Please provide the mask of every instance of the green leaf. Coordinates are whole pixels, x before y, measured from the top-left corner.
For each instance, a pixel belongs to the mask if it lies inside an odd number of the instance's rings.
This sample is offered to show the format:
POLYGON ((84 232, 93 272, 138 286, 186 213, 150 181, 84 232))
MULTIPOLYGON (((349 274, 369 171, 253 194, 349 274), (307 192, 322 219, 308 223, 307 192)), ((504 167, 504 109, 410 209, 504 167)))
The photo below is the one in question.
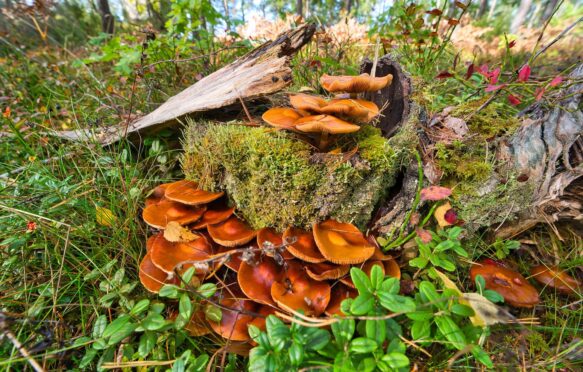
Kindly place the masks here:
POLYGON ((210 357, 206 354, 201 354, 192 362, 191 366, 191 370, 195 372, 201 372, 206 371, 206 367, 208 364, 210 357))
POLYGON ((411 312, 415 311, 416 307, 414 301, 410 298, 403 296, 386 293, 382 292, 378 296, 381 306, 393 312, 398 313, 404 313, 411 312))
POLYGON ((373 309, 374 303, 374 297, 369 293, 365 293, 358 296, 353 300, 350 308, 350 312, 355 315, 364 315, 369 313, 373 309))
POLYGON ((372 372, 376 369, 377 365, 376 361, 374 358, 370 357, 371 358, 366 358, 362 360, 358 366, 357 370, 360 372, 372 372))
POLYGON ((190 283, 193 276, 194 276, 196 269, 195 271, 195 267, 191 266, 182 274, 182 281, 186 283, 190 283))
POLYGON ((176 359, 172 366, 171 372, 184 372, 185 370, 185 362, 183 359, 179 358, 180 359, 176 359))
POLYGON ((79 364, 79 368, 83 370, 84 369, 89 366, 89 365, 95 357, 97 354, 98 350, 91 348, 92 349, 87 349, 85 354, 81 360, 79 364))
POLYGON ((271 344, 276 352, 282 351, 291 337, 289 329, 280 319, 273 315, 269 315, 266 320, 266 327, 267 335, 271 344))
POLYGON ((395 369, 404 368, 409 366, 409 360, 404 354, 395 352, 394 352, 384 355, 381 359, 382 361, 388 364, 391 368, 395 369))
POLYGON ((154 313, 149 315, 144 319, 140 323, 142 327, 146 330, 154 331, 159 329, 166 325, 166 321, 163 316, 159 314, 154 313))
POLYGON ((209 303, 205 306, 204 311, 206 319, 217 323, 221 321, 222 317, 222 314, 221 309, 214 305, 209 303))
POLYGON ((472 353, 476 359, 478 361, 488 368, 492 369, 493 367, 494 369, 493 363, 489 356, 490 355, 479 346, 478 345, 474 345, 472 349, 472 353))
POLYGON ((463 248, 461 245, 457 244, 456 244, 453 249, 459 255, 466 258, 469 256, 468 252, 464 249, 463 248))
POLYGON ((492 302, 496 303, 501 302, 499 303, 504 302, 504 299, 502 295, 501 295, 497 292, 493 290, 487 290, 483 291, 483 296, 492 302))
POLYGON ((422 269, 426 267, 429 261, 428 260, 426 257, 422 257, 420 256, 409 261, 409 265, 412 267, 416 267, 417 268, 422 269))
POLYGON ((485 280, 482 275, 477 275, 475 279, 476 286, 479 292, 481 292, 485 290, 485 280))
POLYGON ((415 321, 421 321, 428 320, 432 319, 434 315, 433 310, 432 312, 430 308, 425 310, 419 310, 412 312, 407 313, 406 316, 410 319, 414 320, 415 321))
POLYGON ((355 328, 355 323, 354 319, 343 319, 337 322, 336 322, 331 325, 332 332, 338 345, 341 347, 346 344, 351 340, 354 334, 355 328))
POLYGON ((435 322, 440 332, 456 349, 460 350, 464 348, 467 343, 464 334, 452 318, 448 316, 443 315, 435 317, 435 322))
POLYGON ((446 240, 441 242, 434 248, 434 251, 437 253, 442 252, 448 250, 454 246, 454 242, 453 242, 450 240, 446 240))
POLYGON ((102 337, 105 329, 107 325, 107 317, 104 315, 100 315, 95 321, 92 332, 92 337, 95 339, 102 337))
POLYGON ((381 291, 390 294, 398 294, 400 290, 400 283, 398 279, 396 278, 392 278, 392 277, 383 281, 381 288, 381 291))
POLYGON ((198 290, 199 294, 206 298, 209 298, 213 296, 216 292, 217 288, 215 283, 205 283, 198 287, 197 292, 198 290))
POLYGON ((447 271, 451 272, 455 271, 456 268, 454 264, 451 262, 447 256, 443 256, 445 257, 440 257, 440 263, 437 265, 435 266, 439 266, 441 267, 447 271))
POLYGON ((138 349, 138 355, 142 358, 146 358, 153 349, 155 347, 157 338, 155 333, 146 331, 147 332, 144 332, 140 338, 138 349))
POLYGON ((364 272, 360 268, 353 267, 350 271, 351 277, 354 284, 357 289, 361 295, 364 294, 371 294, 373 291, 372 285, 370 280, 364 272))
POLYGON ((147 310, 150 305, 150 300, 146 299, 142 299, 131 308, 130 314, 135 316, 140 314, 146 310, 147 310))
POLYGON ((383 284, 384 275, 383 271, 379 265, 374 265, 371 271, 370 277, 371 285, 373 289, 380 289, 382 284, 383 284))
POLYGON ((262 332, 257 326, 251 324, 249 325, 248 326, 248 332, 251 338, 256 342, 258 342, 257 340, 259 336, 262 332))
POLYGON ((370 320, 365 320, 365 333, 368 338, 375 340, 378 344, 382 344, 386 338, 386 328, 384 322, 380 320, 372 320, 368 319, 370 320))
POLYGON ((174 285, 166 284, 160 290, 158 294, 161 297, 165 297, 175 299, 179 297, 179 289, 178 287, 174 285))
POLYGON ((127 336, 131 335, 138 326, 137 324, 133 323, 127 323, 120 327, 116 332, 112 334, 108 341, 108 345, 114 345, 126 338, 127 336))
POLYGON ((429 321, 425 320, 421 321, 415 321, 412 323, 411 330, 411 337, 415 340, 422 340, 429 339, 431 335, 431 327, 429 321))
POLYGON ((161 314, 165 308, 165 304, 162 302, 152 302, 150 306, 150 311, 154 313, 161 314))
POLYGON ((181 315, 184 319, 188 320, 191 318, 192 314, 192 303, 190 298, 188 294, 187 293, 183 293, 180 297, 179 304, 179 315, 181 315))
POLYGON ((474 316, 475 314, 474 310, 469 306, 461 304, 454 304, 451 308, 452 312, 458 315, 469 317, 474 316))
POLYGON ((313 328, 308 328, 304 330, 304 334, 306 338, 304 345, 305 350, 312 350, 317 351, 323 349, 330 341, 330 336, 329 332, 323 329, 313 328))
POLYGON ((352 340, 349 347, 350 352, 358 354, 370 353, 378 348, 378 344, 374 340, 367 338, 363 337, 359 337, 352 340))
POLYGON ((304 358, 304 350, 302 346, 296 343, 293 343, 289 349, 288 352, 289 357, 290 361, 293 366, 299 366, 303 360, 304 358))
POLYGON ((420 294, 424 297, 426 301, 432 304, 441 308, 443 305, 441 298, 437 292, 434 285, 430 282, 426 281, 422 281, 419 286, 419 290, 420 294))
POLYGON ((109 324, 107 326, 104 331, 102 335, 102 337, 106 339, 119 332, 124 326, 130 322, 131 318, 128 314, 123 314, 109 324))

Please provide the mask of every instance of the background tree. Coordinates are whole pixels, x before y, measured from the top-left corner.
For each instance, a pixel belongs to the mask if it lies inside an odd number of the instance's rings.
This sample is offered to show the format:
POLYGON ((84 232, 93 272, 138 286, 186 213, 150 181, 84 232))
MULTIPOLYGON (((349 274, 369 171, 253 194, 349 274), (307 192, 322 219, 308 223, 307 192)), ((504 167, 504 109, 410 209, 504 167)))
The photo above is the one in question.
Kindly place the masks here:
POLYGON ((111 12, 108 0, 98 0, 99 11, 101 15, 102 25, 102 30, 104 33, 113 34, 114 30, 114 18, 111 12))
POLYGON ((513 19, 511 24, 510 31, 512 33, 516 33, 519 27, 524 24, 527 15, 530 10, 532 4, 532 0, 521 0, 519 7, 516 14, 513 19))

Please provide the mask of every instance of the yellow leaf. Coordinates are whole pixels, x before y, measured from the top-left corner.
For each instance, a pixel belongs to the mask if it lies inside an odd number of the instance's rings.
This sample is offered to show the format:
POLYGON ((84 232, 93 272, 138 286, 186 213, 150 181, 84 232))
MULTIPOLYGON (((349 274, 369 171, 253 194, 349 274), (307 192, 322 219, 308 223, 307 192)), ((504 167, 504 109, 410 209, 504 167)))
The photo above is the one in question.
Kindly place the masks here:
POLYGON ((96 206, 96 222, 100 225, 108 227, 112 227, 115 222, 117 221, 117 219, 113 212, 107 208, 96 206))
POLYGON ((182 226, 175 221, 168 222, 164 231, 164 238, 171 242, 190 242, 199 238, 199 235, 193 233, 188 229, 182 226))
POLYGON ((434 216, 440 227, 452 226, 450 225, 453 225, 445 220, 445 216, 446 212, 452 208, 450 203, 448 202, 440 206, 435 209, 434 216))

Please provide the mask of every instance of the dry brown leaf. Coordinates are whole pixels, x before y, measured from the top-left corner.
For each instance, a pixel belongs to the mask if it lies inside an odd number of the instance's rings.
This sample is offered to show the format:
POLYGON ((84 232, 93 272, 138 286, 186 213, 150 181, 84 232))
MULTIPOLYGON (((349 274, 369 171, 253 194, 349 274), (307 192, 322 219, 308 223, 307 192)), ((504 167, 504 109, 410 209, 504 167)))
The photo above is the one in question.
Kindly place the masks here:
POLYGON ((452 208, 450 203, 448 202, 436 208, 434 212, 434 216, 440 227, 442 227, 451 226, 452 224, 446 221, 445 216, 446 212, 452 208))
POLYGON ((169 221, 164 232, 164 238, 171 242, 190 242, 195 240, 199 238, 200 236, 192 232, 188 229, 182 226, 176 221, 169 221))

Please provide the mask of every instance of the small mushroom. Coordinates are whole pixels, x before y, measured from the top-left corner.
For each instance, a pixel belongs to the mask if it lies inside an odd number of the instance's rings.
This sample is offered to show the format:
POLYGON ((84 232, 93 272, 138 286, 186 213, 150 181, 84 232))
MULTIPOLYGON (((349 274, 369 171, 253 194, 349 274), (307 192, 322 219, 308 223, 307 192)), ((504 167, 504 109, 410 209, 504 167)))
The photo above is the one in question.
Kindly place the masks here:
POLYGON ((260 330, 265 331, 266 327, 266 317, 275 313, 276 309, 270 306, 262 306, 256 311, 257 315, 249 324, 249 325, 253 325, 259 328, 260 330))
POLYGON ((352 133, 359 130, 360 126, 342 120, 330 115, 311 115, 313 116, 308 116, 298 119, 295 123, 296 130, 306 133, 315 133, 320 135, 318 143, 318 147, 321 151, 325 151, 331 141, 329 135, 352 133))
POLYGON ((498 292, 508 304, 517 307, 532 307, 539 303, 539 296, 537 290, 519 273, 501 265, 495 265, 482 261, 481 263, 475 264, 470 268, 470 276, 473 283, 478 274, 484 278, 486 288, 498 292))
POLYGON ((580 290, 580 283, 574 278, 568 275, 565 271, 561 271, 558 267, 548 267, 544 265, 538 265, 540 266, 533 267, 530 272, 533 278, 543 285, 554 288, 563 294, 572 295, 577 295, 580 290))
POLYGON ((157 238, 163 235, 162 231, 158 233, 149 237, 146 242, 146 252, 149 253, 150 253, 154 242, 157 238))
MULTIPOLYGON (((263 228, 258 231, 257 236, 257 240, 258 248, 259 246, 268 257, 273 257, 275 252, 269 249, 269 245, 276 247, 283 245, 283 238, 282 234, 277 233, 273 228, 263 228)), ((291 259, 295 257, 284 248, 281 254, 284 259, 291 259)))
MULTIPOLYGON (((201 235, 198 239, 190 242, 171 242, 160 236, 153 242, 150 255, 153 263, 161 270, 167 273, 172 273, 174 269, 181 265, 187 261, 200 261, 207 260, 212 254, 212 247, 204 236, 201 235)), ((205 262, 197 265, 193 262, 189 262, 186 267, 194 266, 198 272, 207 272, 209 264, 205 262)))
POLYGON ((209 203, 221 197, 225 193, 223 192, 214 193, 202 190, 198 188, 198 184, 195 182, 186 180, 182 180, 171 184, 166 188, 165 197, 170 200, 184 204, 196 206, 209 203))
POLYGON ((237 277, 240 288, 247 297, 257 302, 270 305, 275 305, 275 303, 271 297, 271 287, 275 281, 279 278, 281 270, 282 270, 272 258, 266 256, 261 258, 261 261, 254 264, 246 262, 242 262, 239 268, 237 277))
POLYGON ((158 186, 152 190, 146 198, 145 201, 145 205, 146 207, 152 204, 155 204, 159 202, 165 197, 165 193, 166 189, 172 183, 166 183, 158 186))
POLYGON ((175 276, 171 275, 170 276, 165 272, 156 267, 152 261, 150 254, 146 254, 142 260, 139 267, 139 277, 140 281, 145 288, 149 291, 154 293, 158 293, 162 287, 166 284, 178 284, 179 280, 175 276))
POLYGON ((291 105, 297 110, 303 111, 320 113, 321 108, 325 106, 327 102, 324 98, 317 96, 310 95, 304 94, 295 94, 289 96, 291 105))
POLYGON ((336 265, 324 262, 309 265, 305 268, 307 275, 311 278, 317 281, 332 280, 337 279, 342 277, 348 273, 350 269, 350 265, 336 265))
POLYGON ((300 260, 312 263, 317 263, 324 262, 326 259, 318 249, 313 237, 313 233, 311 231, 307 231, 300 229, 291 227, 286 229, 283 235, 283 240, 290 241, 296 240, 293 244, 289 244, 286 248, 289 253, 300 260))
POLYGON ((393 76, 389 74, 383 77, 371 77, 367 72, 357 76, 332 76, 325 74, 321 75, 320 82, 324 89, 330 92, 335 92, 358 93, 381 90, 392 82, 393 76))
POLYGON ((274 301, 282 308, 286 307, 295 310, 303 310, 307 316, 318 316, 322 314, 327 307, 330 300, 331 289, 329 283, 315 281, 307 276, 299 263, 293 261, 288 263, 288 268, 286 272, 282 273, 280 279, 274 282, 271 288, 271 295, 274 301))
POLYGON ((225 221, 215 225, 208 225, 207 230, 212 239, 218 244, 227 247, 234 247, 243 245, 249 242, 256 237, 257 232, 251 228, 248 224, 235 216, 232 216, 225 221))
POLYGON ((358 295, 358 291, 345 285, 341 283, 337 283, 332 289, 331 294, 331 299, 325 311, 326 315, 330 316, 337 315, 345 315, 341 310, 341 305, 342 301, 348 298, 356 298, 358 295))
POLYGON ((262 306, 252 301, 244 299, 225 298, 220 301, 220 303, 224 308, 221 309, 222 315, 220 322, 216 322, 209 320, 209 324, 215 332, 224 338, 234 341, 246 341, 250 339, 248 332, 248 324, 252 322, 256 316, 252 315, 262 306))
POLYGON ((341 116, 364 122, 368 122, 370 121, 379 114, 379 107, 373 102, 360 99, 338 99, 331 101, 320 110, 322 114, 341 116))
POLYGON ((274 127, 284 129, 293 130, 294 124, 298 119, 302 117, 300 113, 295 110, 291 108, 279 107, 268 109, 262 116, 262 119, 270 125, 274 127))
POLYGON ((204 311, 198 310, 199 311, 194 311, 188 323, 183 328, 188 331, 191 336, 196 337, 202 336, 206 335, 211 332, 211 330, 206 323, 204 311))
POLYGON ((169 200, 163 199, 156 203, 151 204, 144 209, 142 213, 143 220, 149 225, 155 228, 164 229, 169 221, 174 221, 182 225, 193 223, 201 218, 206 209, 206 206, 191 206, 169 200))
MULTIPOLYGON (((235 272, 238 272, 241 265, 243 261, 242 261, 241 257, 242 253, 232 253, 224 263, 228 268, 235 272)), ((220 254, 224 257, 225 256, 221 254, 231 251, 235 250, 235 248, 232 248, 221 246, 217 249, 218 254, 220 254)))
POLYGON ((313 233, 316 244, 322 254, 327 260, 336 264, 356 264, 364 262, 374 254, 375 248, 354 225, 347 223, 342 223, 332 219, 313 225, 313 233))
POLYGON ((209 225, 213 225, 218 224, 227 220, 234 213, 235 207, 230 208, 227 206, 222 206, 210 209, 209 208, 205 211, 201 219, 196 222, 192 227, 192 228, 197 230, 205 228, 209 225))

